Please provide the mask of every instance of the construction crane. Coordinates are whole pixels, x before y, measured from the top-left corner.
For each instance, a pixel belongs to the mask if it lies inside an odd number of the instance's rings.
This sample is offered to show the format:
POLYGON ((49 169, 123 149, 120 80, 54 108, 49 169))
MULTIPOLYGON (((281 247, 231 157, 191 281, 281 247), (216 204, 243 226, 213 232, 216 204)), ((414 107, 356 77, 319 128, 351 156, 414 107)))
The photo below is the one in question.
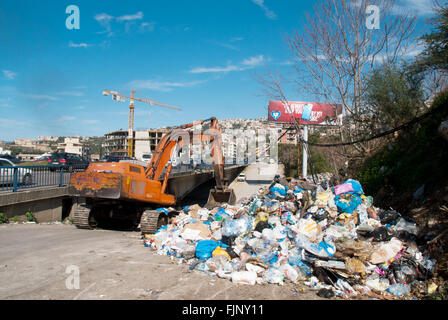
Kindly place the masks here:
POLYGON ((112 95, 112 99, 121 102, 125 102, 126 98, 130 100, 129 111, 129 119, 128 140, 128 144, 127 149, 128 157, 134 157, 133 139, 134 113, 134 101, 139 101, 151 105, 156 105, 162 107, 178 110, 183 110, 178 107, 165 104, 152 100, 134 97, 136 91, 132 89, 131 96, 127 96, 114 91, 107 90, 103 90, 103 95, 105 96, 112 95))

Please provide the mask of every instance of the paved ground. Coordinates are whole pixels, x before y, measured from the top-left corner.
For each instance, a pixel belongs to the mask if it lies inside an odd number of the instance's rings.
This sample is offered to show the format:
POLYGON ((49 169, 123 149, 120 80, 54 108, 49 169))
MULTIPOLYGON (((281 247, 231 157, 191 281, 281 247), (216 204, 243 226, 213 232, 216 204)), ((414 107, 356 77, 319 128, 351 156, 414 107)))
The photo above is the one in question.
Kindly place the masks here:
POLYGON ((275 174, 283 175, 283 165, 271 164, 255 163, 247 166, 243 172, 246 176, 246 182, 239 182, 235 179, 229 186, 234 190, 237 199, 237 203, 241 201, 241 199, 245 198, 257 193, 260 188, 271 184, 275 174))
POLYGON ((151 249, 142 246, 139 232, 126 232, 103 230, 80 230, 71 225, 53 224, 14 224, 0 226, 0 299, 170 299, 177 300, 188 299, 199 300, 234 299, 238 300, 255 299, 265 300, 320 299, 314 291, 295 292, 301 288, 292 284, 279 285, 242 285, 234 284, 227 280, 211 277, 198 271, 188 272, 188 266, 175 264, 166 256, 154 255, 151 249), (74 273, 66 274, 67 267, 71 265, 79 266, 80 276, 80 289, 70 289, 66 287, 67 279, 74 273))

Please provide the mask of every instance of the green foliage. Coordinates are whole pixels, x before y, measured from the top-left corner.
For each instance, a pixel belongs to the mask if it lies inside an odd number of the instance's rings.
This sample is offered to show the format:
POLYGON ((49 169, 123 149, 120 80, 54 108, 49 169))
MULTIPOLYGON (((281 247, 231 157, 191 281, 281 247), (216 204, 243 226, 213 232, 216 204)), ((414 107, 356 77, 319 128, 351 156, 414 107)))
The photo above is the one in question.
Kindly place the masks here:
POLYGON ((285 175, 290 177, 294 177, 298 172, 298 160, 300 155, 301 157, 301 152, 300 147, 292 144, 278 144, 278 155, 279 159, 284 165, 285 171, 285 175))
POLYGON ((372 115, 369 120, 383 125, 385 124, 391 127, 395 127, 403 123, 412 119, 417 113, 419 108, 423 102, 423 94, 421 87, 422 76, 407 72, 405 68, 400 68, 392 64, 385 64, 374 70, 369 76, 366 82, 366 87, 364 99, 365 103, 369 108, 369 111, 372 115))
POLYGON ((72 218, 68 217, 66 217, 63 221, 64 224, 73 224, 74 222, 72 218))
MULTIPOLYGON (((319 153, 315 153, 311 155, 311 161, 313 166, 313 170, 314 174, 316 174, 326 172, 331 172, 331 167, 326 158, 323 154, 319 153)), ((308 164, 309 170, 307 171, 311 173, 311 169, 310 167, 311 163, 308 164)))
POLYGON ((26 217, 26 221, 30 222, 34 222, 36 223, 38 222, 34 215, 31 211, 27 211, 29 212, 26 212, 25 217, 26 217))
POLYGON ((11 155, 16 156, 19 154, 42 154, 43 152, 42 150, 34 148, 21 147, 19 146, 9 145, 8 148, 11 152, 11 155))
POLYGON ((20 163, 21 166, 37 166, 48 165, 50 164, 46 161, 25 161, 20 163))
POLYGON ((8 223, 9 221, 8 217, 3 213, 0 213, 0 224, 8 223))
POLYGON ((433 20, 434 31, 425 35, 421 38, 425 43, 425 48, 418 58, 414 67, 419 71, 423 71, 426 69, 439 69, 448 70, 448 5, 446 4, 438 8, 437 15, 433 20))
POLYGON ((397 192, 410 191, 414 191, 420 186, 425 183, 428 187, 434 186, 440 181, 448 179, 448 166, 446 166, 446 153, 447 143, 437 132, 439 126, 442 121, 448 118, 448 91, 436 97, 430 110, 439 106, 446 106, 431 116, 427 118, 414 128, 400 133, 400 137, 395 141, 367 159, 358 173, 357 177, 367 194, 375 195, 382 186, 392 186, 397 192))
POLYGON ((19 222, 19 218, 16 216, 13 217, 8 220, 11 222, 19 222))

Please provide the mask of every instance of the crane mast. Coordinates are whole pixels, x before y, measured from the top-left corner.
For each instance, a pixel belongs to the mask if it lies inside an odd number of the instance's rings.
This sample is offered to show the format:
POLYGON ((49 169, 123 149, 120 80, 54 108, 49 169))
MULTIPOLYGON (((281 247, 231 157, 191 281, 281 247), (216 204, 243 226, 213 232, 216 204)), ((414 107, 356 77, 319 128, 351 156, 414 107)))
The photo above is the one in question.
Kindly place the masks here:
POLYGON ((103 95, 107 96, 111 94, 112 95, 112 99, 121 102, 125 102, 125 98, 130 100, 129 109, 129 124, 127 142, 127 151, 128 157, 134 157, 134 140, 133 136, 134 134, 133 130, 134 124, 134 112, 135 108, 134 105, 134 101, 142 102, 151 105, 149 106, 156 105, 162 107, 169 108, 177 110, 183 110, 178 107, 165 104, 155 101, 147 99, 140 98, 136 98, 134 95, 136 91, 132 89, 131 95, 127 96, 114 91, 107 90, 103 90, 103 95))

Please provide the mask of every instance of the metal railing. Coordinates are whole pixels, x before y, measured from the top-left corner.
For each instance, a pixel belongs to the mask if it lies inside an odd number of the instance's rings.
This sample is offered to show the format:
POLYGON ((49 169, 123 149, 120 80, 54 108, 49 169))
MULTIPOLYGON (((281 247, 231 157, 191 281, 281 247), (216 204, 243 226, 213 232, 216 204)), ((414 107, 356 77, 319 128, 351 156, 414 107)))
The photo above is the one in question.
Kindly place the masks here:
POLYGON ((57 186, 62 187, 68 185, 71 173, 75 172, 84 171, 87 167, 87 165, 47 165, 25 166, 16 165, 18 166, 14 166, 0 167, 0 192, 16 192, 41 187, 57 186))

